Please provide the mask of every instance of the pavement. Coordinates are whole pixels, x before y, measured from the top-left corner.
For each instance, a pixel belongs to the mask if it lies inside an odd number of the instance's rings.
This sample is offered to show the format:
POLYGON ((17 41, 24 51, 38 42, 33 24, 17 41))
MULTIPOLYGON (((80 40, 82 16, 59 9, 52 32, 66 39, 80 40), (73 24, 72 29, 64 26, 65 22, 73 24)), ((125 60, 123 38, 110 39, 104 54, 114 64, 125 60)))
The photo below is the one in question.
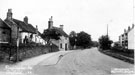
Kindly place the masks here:
POLYGON ((103 54, 99 52, 97 48, 92 48, 90 49, 79 50, 69 51, 62 51, 46 54, 42 55, 29 59, 26 60, 13 65, 1 65, 0 68, 0 75, 135 75, 132 73, 134 66, 135 65, 127 63, 117 59, 111 57, 103 54), (131 72, 130 73, 126 73, 129 72, 131 72))

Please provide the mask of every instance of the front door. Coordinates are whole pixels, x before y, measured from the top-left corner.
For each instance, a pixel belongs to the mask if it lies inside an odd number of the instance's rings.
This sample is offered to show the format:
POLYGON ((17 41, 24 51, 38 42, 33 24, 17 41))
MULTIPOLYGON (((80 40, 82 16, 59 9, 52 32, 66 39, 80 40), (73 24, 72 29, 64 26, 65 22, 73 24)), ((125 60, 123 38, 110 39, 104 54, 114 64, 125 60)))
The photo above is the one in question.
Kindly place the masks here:
POLYGON ((67 50, 67 42, 65 45, 65 50, 67 50))

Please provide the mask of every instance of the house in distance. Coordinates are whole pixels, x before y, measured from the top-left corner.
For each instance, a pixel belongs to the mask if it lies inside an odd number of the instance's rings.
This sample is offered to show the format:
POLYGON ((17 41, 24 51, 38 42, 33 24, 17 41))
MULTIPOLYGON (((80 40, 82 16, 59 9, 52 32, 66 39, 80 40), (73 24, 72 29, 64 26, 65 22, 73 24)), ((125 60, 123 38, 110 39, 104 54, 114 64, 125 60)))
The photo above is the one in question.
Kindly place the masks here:
POLYGON ((69 39, 67 33, 66 34, 63 28, 64 28, 64 25, 60 25, 60 27, 57 27, 53 26, 53 18, 52 15, 50 19, 49 17, 48 26, 48 30, 53 30, 57 33, 61 35, 59 37, 61 38, 58 40, 54 39, 50 39, 50 42, 56 45, 57 47, 58 45, 59 50, 63 50, 62 51, 70 49, 69 48, 69 39))

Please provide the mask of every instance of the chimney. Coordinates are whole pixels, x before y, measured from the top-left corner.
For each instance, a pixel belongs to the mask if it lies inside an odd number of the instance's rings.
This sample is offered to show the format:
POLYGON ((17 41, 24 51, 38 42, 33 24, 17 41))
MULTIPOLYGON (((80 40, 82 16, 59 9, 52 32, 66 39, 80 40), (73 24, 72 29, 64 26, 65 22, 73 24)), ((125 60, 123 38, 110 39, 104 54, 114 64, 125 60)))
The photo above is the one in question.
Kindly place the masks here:
POLYGON ((26 15, 24 18, 24 23, 28 24, 28 17, 26 15))
POLYGON ((126 33, 126 29, 124 29, 124 33, 126 33))
POLYGON ((63 31, 63 26, 65 25, 60 25, 60 27, 63 31))
POLYGON ((38 26, 36 24, 36 32, 38 35, 38 26))
POLYGON ((128 31, 130 31, 130 26, 128 26, 128 31))
POLYGON ((38 31, 38 26, 36 24, 36 28, 38 31))
POLYGON ((52 15, 50 19, 49 17, 48 25, 48 29, 51 29, 53 26, 53 19, 52 15))
POLYGON ((12 9, 8 9, 7 16, 7 17, 8 20, 12 20, 12 14, 13 16, 12 12, 12 9))
POLYGON ((132 28, 134 28, 134 24, 132 24, 132 28))

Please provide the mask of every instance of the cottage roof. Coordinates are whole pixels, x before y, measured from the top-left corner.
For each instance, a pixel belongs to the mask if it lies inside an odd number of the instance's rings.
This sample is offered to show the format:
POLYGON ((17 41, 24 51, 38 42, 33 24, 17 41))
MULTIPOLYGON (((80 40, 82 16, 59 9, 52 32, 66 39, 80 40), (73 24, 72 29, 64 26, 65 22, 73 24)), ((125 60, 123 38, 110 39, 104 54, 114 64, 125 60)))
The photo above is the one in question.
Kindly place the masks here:
POLYGON ((10 21, 6 19, 5 18, 5 23, 7 23, 11 26, 13 24, 14 24, 22 29, 21 33, 22 32, 27 32, 36 34, 36 30, 31 24, 27 24, 22 21, 15 19, 10 20, 10 21))
POLYGON ((43 35, 38 31, 39 36, 43 35))
POLYGON ((27 24, 22 21, 15 19, 12 20, 22 29, 22 32, 25 32, 36 33, 36 29, 30 24, 27 24))
POLYGON ((53 25, 52 29, 53 29, 57 32, 66 37, 68 37, 68 35, 63 31, 65 30, 60 29, 62 28, 54 27, 53 25))
POLYGON ((0 28, 3 28, 10 29, 10 26, 0 18, 0 28))
POLYGON ((35 28, 30 24, 28 24, 28 25, 31 30, 32 31, 34 32, 32 33, 36 33, 36 28, 35 28))
POLYGON ((53 47, 51 48, 58 49, 58 46, 52 43, 52 45, 49 44, 51 43, 48 43, 44 46, 47 48, 51 46, 53 47))

